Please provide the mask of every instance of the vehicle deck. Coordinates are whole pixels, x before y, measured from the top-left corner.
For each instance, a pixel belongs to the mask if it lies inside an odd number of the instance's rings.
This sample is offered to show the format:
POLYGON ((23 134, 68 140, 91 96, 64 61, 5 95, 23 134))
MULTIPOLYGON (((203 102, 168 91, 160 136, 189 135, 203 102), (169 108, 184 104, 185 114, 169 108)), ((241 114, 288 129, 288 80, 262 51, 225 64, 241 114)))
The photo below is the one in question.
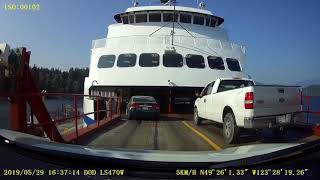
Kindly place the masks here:
POLYGON ((239 143, 230 145, 224 143, 223 138, 221 125, 207 120, 203 121, 201 125, 197 126, 193 123, 191 114, 187 115, 173 115, 169 116, 165 115, 161 116, 160 120, 155 121, 155 120, 142 119, 136 120, 128 120, 124 118, 103 129, 96 132, 89 137, 80 141, 79 144, 99 148, 123 148, 133 150, 153 150, 176 151, 218 151, 229 147, 263 143, 284 143, 305 142, 312 141, 320 137, 313 135, 313 131, 294 127, 288 129, 288 134, 282 137, 276 137, 272 136, 271 130, 265 130, 257 134, 257 133, 245 131, 241 133, 241 137, 239 143))

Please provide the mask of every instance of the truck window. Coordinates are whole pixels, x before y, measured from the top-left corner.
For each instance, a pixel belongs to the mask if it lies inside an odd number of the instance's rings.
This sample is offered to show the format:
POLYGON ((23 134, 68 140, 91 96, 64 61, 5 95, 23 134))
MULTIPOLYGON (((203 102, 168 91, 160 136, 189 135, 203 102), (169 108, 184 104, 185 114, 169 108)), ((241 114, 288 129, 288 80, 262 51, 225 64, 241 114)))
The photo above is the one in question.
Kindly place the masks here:
POLYGON ((200 95, 202 97, 206 95, 211 94, 213 86, 215 82, 215 81, 211 83, 206 86, 203 90, 200 95))
POLYGON ((253 82, 252 81, 242 80, 224 80, 222 81, 221 81, 217 92, 221 92, 230 90, 244 87, 252 86, 253 84, 253 82))
POLYGON ((213 86, 215 82, 214 82, 210 83, 210 84, 207 91, 207 95, 212 93, 213 86))

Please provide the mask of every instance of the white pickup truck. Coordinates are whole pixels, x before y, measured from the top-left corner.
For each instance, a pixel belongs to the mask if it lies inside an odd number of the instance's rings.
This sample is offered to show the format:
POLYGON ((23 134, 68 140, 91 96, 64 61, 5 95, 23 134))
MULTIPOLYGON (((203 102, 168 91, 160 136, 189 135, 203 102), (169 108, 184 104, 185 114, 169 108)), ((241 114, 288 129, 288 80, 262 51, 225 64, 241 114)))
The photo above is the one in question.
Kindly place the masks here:
POLYGON ((223 123, 223 135, 226 143, 236 143, 239 138, 239 134, 240 128, 257 129, 272 128, 274 133, 281 135, 285 133, 285 127, 292 123, 295 120, 302 117, 301 94, 300 88, 296 86, 287 86, 255 85, 254 81, 250 79, 218 79, 208 84, 202 91, 195 102, 194 109, 194 124, 199 125, 203 119, 211 120, 219 123, 223 123))

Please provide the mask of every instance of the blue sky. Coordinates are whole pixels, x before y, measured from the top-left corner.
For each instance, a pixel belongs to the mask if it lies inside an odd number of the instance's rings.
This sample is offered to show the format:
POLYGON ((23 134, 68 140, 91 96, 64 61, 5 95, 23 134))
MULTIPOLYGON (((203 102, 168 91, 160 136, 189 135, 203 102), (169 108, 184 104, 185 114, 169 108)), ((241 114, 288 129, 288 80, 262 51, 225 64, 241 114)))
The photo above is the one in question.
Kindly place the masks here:
MULTIPOLYGON (((207 9, 211 10, 217 15, 225 18, 224 27, 228 32, 232 41, 245 45, 248 51, 247 58, 247 72, 258 81, 269 83, 277 83, 292 84, 309 79, 320 79, 320 33, 320 0, 207 0, 207 9)), ((127 7, 131 5, 131 0, 0 0, 0 42, 8 42, 12 47, 25 46, 32 50, 32 64, 39 66, 59 68, 65 70, 71 67, 85 67, 89 66, 91 43, 93 39, 105 38, 107 31, 107 26, 114 22, 113 15, 119 12, 125 11, 127 7), (4 4, 11 3, 23 4, 28 3, 39 3, 41 10, 36 12, 28 11, 4 11, 4 4)), ((179 0, 181 5, 196 6, 196 0, 179 0)), ((143 5, 157 0, 142 0, 143 5)))

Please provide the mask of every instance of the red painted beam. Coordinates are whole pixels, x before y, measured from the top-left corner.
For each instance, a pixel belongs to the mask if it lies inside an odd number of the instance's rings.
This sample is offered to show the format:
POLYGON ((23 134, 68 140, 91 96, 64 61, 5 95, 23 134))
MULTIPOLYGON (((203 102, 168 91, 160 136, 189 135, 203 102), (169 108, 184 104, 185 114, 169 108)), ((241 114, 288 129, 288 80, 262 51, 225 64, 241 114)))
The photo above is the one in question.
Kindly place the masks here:
MULTIPOLYGON (((11 129, 17 131, 24 132, 28 132, 27 121, 27 112, 26 103, 28 102, 34 114, 39 122, 42 123, 53 122, 44 104, 40 95, 30 95, 33 93, 40 93, 32 77, 31 72, 29 66, 30 57, 31 53, 26 51, 26 48, 20 48, 22 54, 22 58, 20 60, 20 66, 16 71, 17 78, 16 79, 17 84, 14 95, 10 97, 11 101, 11 129), (26 94, 28 96, 18 96, 22 94, 26 94)), ((59 142, 64 142, 62 137, 55 125, 50 123, 51 124, 45 125, 41 128, 47 133, 51 140, 59 142)))

